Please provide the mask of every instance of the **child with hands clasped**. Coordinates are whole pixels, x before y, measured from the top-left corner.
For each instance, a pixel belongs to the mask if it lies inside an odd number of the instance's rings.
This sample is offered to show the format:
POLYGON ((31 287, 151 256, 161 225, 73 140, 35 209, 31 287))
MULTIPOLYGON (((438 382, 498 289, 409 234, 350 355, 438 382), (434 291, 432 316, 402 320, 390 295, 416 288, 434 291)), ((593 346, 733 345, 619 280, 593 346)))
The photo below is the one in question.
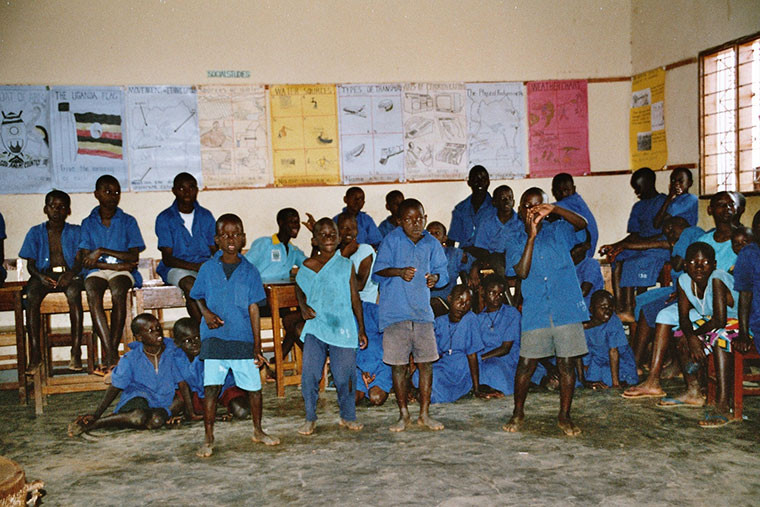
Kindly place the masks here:
POLYGON ((340 412, 340 425, 354 431, 361 430, 364 426, 356 421, 355 405, 356 351, 357 345, 364 349, 367 345, 361 301, 357 285, 356 274, 351 260, 338 253, 340 238, 336 224, 329 218, 325 217, 314 223, 313 238, 318 252, 305 261, 296 276, 298 302, 305 322, 301 335, 304 344, 301 388, 305 406, 306 420, 298 431, 302 435, 314 434, 317 418, 316 409, 319 393, 319 385, 328 353, 330 357, 330 366, 337 393, 340 412))
POLYGON ((240 254, 246 240, 243 224, 240 218, 233 214, 225 214, 217 219, 215 241, 219 249, 214 256, 201 266, 190 296, 197 301, 202 314, 200 359, 204 361, 204 411, 205 441, 196 454, 200 457, 208 457, 213 454, 214 442, 214 426, 217 400, 228 373, 232 369, 236 386, 248 392, 254 429, 252 438, 253 442, 275 445, 280 443, 279 439, 266 434, 261 427, 262 405, 261 381, 258 369, 266 362, 261 352, 260 317, 257 303, 266 297, 258 270, 240 254))

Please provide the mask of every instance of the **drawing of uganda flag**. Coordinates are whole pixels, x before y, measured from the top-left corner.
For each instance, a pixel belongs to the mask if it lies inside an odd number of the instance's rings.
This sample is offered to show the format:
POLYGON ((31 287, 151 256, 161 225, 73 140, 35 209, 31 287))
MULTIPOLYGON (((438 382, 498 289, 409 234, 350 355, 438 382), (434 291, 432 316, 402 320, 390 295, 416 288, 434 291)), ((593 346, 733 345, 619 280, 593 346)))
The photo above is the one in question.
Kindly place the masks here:
POLYGON ((117 115, 90 113, 74 113, 76 125, 77 141, 77 154, 97 156, 118 159, 122 159, 122 136, 121 117, 117 115))

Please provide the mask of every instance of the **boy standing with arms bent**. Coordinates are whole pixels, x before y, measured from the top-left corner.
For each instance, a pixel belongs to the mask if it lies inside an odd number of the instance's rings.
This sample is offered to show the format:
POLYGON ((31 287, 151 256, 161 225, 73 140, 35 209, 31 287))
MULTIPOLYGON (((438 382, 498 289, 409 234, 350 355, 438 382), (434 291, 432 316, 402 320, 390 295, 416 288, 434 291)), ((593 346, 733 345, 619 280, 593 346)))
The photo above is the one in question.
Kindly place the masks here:
POLYGON ((422 204, 417 199, 406 199, 398 206, 401 225, 387 235, 380 246, 373 271, 373 279, 379 283, 379 326, 383 333, 383 361, 392 367, 393 387, 400 413, 399 421, 390 427, 390 431, 399 432, 405 430, 411 423, 407 405, 409 356, 413 355, 420 373, 420 413, 417 423, 433 430, 443 430, 443 424, 430 418, 428 411, 431 397, 432 381, 432 362, 438 359, 438 355, 433 323, 434 316, 430 303, 430 289, 437 286, 442 287, 448 283, 447 260, 441 244, 425 230, 426 218, 422 204))

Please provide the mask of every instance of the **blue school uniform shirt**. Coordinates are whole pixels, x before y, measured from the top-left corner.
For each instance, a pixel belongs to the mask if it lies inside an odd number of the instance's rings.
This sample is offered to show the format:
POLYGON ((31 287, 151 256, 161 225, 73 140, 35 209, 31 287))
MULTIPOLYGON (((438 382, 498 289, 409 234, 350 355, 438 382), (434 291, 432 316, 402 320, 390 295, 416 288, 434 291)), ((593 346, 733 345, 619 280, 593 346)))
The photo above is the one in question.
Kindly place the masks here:
POLYGON ((379 323, 381 331, 392 324, 405 321, 422 322, 434 322, 434 316, 430 303, 430 292, 425 277, 427 273, 440 275, 434 288, 443 288, 449 281, 447 267, 448 263, 443 248, 438 240, 425 231, 416 244, 407 237, 402 228, 398 227, 388 234, 381 244, 375 262, 372 277, 379 285, 379 323), (390 277, 379 276, 378 272, 387 268, 404 268, 410 266, 416 268, 416 274, 409 283, 398 276, 390 277))
POLYGON ((656 228, 653 222, 656 215, 659 211, 666 198, 665 194, 659 193, 655 196, 648 199, 641 199, 633 205, 629 218, 627 228, 628 233, 636 233, 645 238, 659 236, 661 233, 661 228, 656 228))
POLYGON ((375 250, 369 244, 359 244, 357 251, 349 257, 353 265, 355 271, 357 275, 362 261, 368 257, 372 258, 369 275, 366 281, 363 289, 359 291, 360 299, 364 302, 373 303, 377 303, 378 293, 378 284, 373 280, 371 275, 376 256, 375 250))
POLYGON ((514 235, 517 230, 524 229, 524 225, 514 210, 511 217, 503 224, 495 212, 488 215, 481 221, 476 233, 473 246, 487 250, 491 253, 504 253, 507 248, 508 242, 514 235))
POLYGON ((444 287, 431 289, 431 297, 447 298, 453 288, 456 284, 461 272, 468 272, 473 261, 469 255, 466 262, 461 261, 465 255, 464 251, 457 247, 450 247, 443 247, 447 262, 448 283, 444 287))
MULTIPOLYGON (((365 243, 377 247, 383 239, 383 236, 378 229, 373 219, 366 213, 362 211, 359 211, 356 217, 358 231, 356 239, 358 243, 365 243)), ((336 215, 333 219, 337 224, 338 215, 336 215)), ((348 210, 346 206, 342 210, 344 213, 348 210)))
MULTIPOLYGON (((527 277, 521 284, 523 299, 523 314, 522 327, 523 331, 546 328, 564 325, 588 320, 588 312, 584 302, 569 250, 575 245, 575 228, 566 221, 561 219, 553 222, 543 222, 535 240, 530 272, 527 277)), ((525 246, 527 235, 520 248, 521 253, 525 246)))
POLYGON ((744 247, 740 252, 736 261, 734 272, 734 278, 735 282, 734 289, 739 292, 750 292, 752 295, 752 301, 749 319, 749 327, 754 336, 756 346, 760 351, 760 246, 755 242, 744 247))
POLYGON ((299 270, 296 276, 296 282, 306 297, 306 303, 315 311, 316 317, 305 321, 301 335, 302 339, 309 333, 326 344, 346 348, 358 348, 358 330, 351 303, 350 279, 352 268, 352 260, 342 257, 338 251, 322 267, 319 272, 315 272, 305 265, 299 270))
POLYGON ((448 238, 459 243, 458 246, 461 248, 473 246, 478 228, 481 222, 488 216, 496 211, 492 203, 492 197, 488 192, 483 202, 477 212, 473 208, 471 195, 456 205, 452 212, 452 217, 451 224, 448 231, 448 238))
POLYGON ((696 195, 688 193, 684 193, 676 197, 667 208, 666 213, 671 216, 679 216, 684 218, 688 222, 690 226, 696 226, 698 219, 698 199, 696 195))
POLYGON ((267 281, 290 280, 290 270, 295 266, 301 267, 306 257, 302 250, 292 243, 292 241, 288 242, 287 251, 284 244, 280 242, 276 233, 271 236, 266 236, 254 240, 245 256, 259 271, 262 280, 267 281))
POLYGON ((521 316, 517 309, 504 303, 497 311, 493 312, 484 311, 477 315, 479 326, 479 333, 483 348, 478 355, 480 383, 489 386, 506 395, 514 394, 514 379, 519 358, 521 325, 521 316), (509 353, 503 356, 483 359, 481 355, 500 346, 505 342, 513 342, 509 353))
MULTIPOLYGON (((191 228, 192 235, 187 229, 178 209, 176 199, 173 204, 158 215, 155 224, 155 232, 158 239, 158 248, 171 248, 173 256, 184 261, 194 263, 203 263, 211 257, 210 247, 214 246, 215 226, 215 220, 210 211, 195 202, 193 221, 191 228)), ((166 278, 170 269, 162 260, 156 269, 157 274, 166 282, 166 278)))
POLYGON ((704 242, 712 246, 715 252, 716 265, 716 269, 722 270, 730 273, 733 269, 737 258, 737 254, 733 250, 730 239, 723 242, 717 242, 714 237, 716 230, 712 229, 703 234, 697 241, 704 242))
MULTIPOLYGON (((99 212, 100 207, 96 206, 82 222, 79 249, 92 251, 98 248, 105 248, 117 251, 126 252, 131 248, 137 248, 140 252, 146 248, 136 219, 132 216, 125 213, 119 207, 111 219, 109 227, 103 225, 99 212)), ((135 280, 135 287, 142 287, 142 277, 136 268, 131 274, 135 280)), ((96 269, 83 269, 83 277, 96 269)))
POLYGON ((583 284, 585 282, 589 282, 592 286, 587 296, 583 297, 587 308, 590 308, 590 299, 594 292, 604 289, 604 281, 599 262, 595 258, 585 257, 580 263, 575 266, 579 284, 583 284))
POLYGON ((639 382, 634 355, 626 337, 622 323, 618 317, 613 314, 609 321, 584 331, 589 352, 583 358, 583 364, 588 367, 585 377, 587 381, 602 382, 609 386, 612 386, 612 379, 609 355, 609 351, 614 348, 618 349, 619 361, 618 375, 619 381, 634 385, 639 382))
POLYGON ((114 413, 119 411, 123 405, 133 398, 141 397, 146 399, 150 408, 164 408, 169 416, 171 413, 170 409, 175 393, 175 389, 178 383, 184 380, 176 362, 176 356, 165 349, 159 360, 158 371, 156 371, 154 365, 144 352, 142 343, 134 341, 128 344, 130 349, 119 361, 111 376, 111 385, 122 390, 119 401, 115 408, 114 413))
POLYGON ((385 219, 378 225, 378 229, 380 233, 383 238, 397 226, 392 224, 390 220, 392 219, 391 215, 385 219))
MULTIPOLYGON (((44 272, 50 268, 50 252, 47 222, 31 227, 27 233, 19 253, 19 257, 30 260, 34 260, 37 269, 44 272)), ((81 230, 80 226, 67 223, 65 223, 61 235, 61 244, 63 252, 63 256, 69 270, 74 266, 81 238, 80 236, 81 230)))
POLYGON ((253 359, 253 347, 254 341, 248 309, 250 305, 264 300, 266 296, 259 273, 255 266, 245 259, 242 255, 237 255, 240 261, 228 281, 221 261, 222 251, 217 251, 214 256, 202 265, 190 294, 191 298, 205 300, 206 307, 224 321, 224 325, 214 329, 209 328, 203 317, 200 328, 202 344, 199 358, 204 359, 253 359))
POLYGON ((386 392, 390 392, 392 388, 392 376, 391 367, 383 362, 383 336, 378 323, 378 304, 370 303, 363 301, 362 304, 365 330, 368 340, 367 348, 357 350, 356 360, 357 372, 355 383, 357 390, 369 395, 369 389, 376 386, 386 392), (367 388, 362 379, 363 372, 376 376, 367 388))
MULTIPOLYGON (((587 225, 586 229, 589 233, 591 246, 587 253, 587 257, 591 258, 595 254, 599 235, 597 223, 593 214, 583 199, 577 192, 557 202, 556 205, 579 214, 586 219, 587 225)), ((579 243, 585 242, 585 230, 577 231, 579 243)))

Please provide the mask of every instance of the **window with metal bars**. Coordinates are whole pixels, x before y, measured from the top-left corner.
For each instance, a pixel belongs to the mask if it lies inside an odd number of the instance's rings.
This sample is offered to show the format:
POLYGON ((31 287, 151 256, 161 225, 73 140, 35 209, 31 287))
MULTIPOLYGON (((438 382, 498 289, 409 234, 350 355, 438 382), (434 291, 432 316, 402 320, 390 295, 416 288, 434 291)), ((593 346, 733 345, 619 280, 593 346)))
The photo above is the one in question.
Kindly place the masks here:
POLYGON ((720 191, 739 191, 745 194, 760 193, 760 32, 699 53, 699 88, 701 195, 710 195, 720 191))

